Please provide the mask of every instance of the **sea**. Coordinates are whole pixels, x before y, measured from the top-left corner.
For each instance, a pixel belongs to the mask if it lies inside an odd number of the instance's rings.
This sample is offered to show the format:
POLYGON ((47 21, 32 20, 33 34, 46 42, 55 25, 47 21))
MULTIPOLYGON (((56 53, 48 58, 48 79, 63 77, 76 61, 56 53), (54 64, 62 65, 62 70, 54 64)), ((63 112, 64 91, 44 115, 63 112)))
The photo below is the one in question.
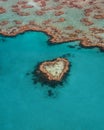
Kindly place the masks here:
POLYGON ((0 34, 0 130, 104 130, 104 53, 98 48, 84 48, 80 46, 80 41, 76 41, 64 43, 57 44, 49 42, 49 36, 42 32, 35 32, 29 31, 18 35, 14 37, 7 37, 0 34), (63 85, 58 85, 54 88, 47 85, 43 85, 39 82, 34 82, 32 73, 34 69, 38 63, 58 58, 61 57, 66 58, 71 64, 70 69, 67 75, 63 81, 63 85), (50 96, 49 91, 52 91, 50 96))

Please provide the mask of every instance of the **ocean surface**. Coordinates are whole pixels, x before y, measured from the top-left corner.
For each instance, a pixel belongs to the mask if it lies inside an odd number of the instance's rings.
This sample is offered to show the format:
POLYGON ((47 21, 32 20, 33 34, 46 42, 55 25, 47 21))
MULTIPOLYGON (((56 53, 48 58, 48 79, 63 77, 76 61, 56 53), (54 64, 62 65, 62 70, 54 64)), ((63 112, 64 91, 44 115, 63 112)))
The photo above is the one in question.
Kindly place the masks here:
POLYGON ((49 37, 41 32, 33 32, 29 31, 19 35, 15 37, 8 37, 0 36, 0 130, 104 130, 104 53, 99 50, 98 48, 90 49, 81 48, 78 41, 74 42, 70 42, 56 45, 50 45, 48 41, 49 37), (46 85, 43 86, 39 83, 34 83, 32 79, 33 75, 31 73, 36 65, 40 62, 54 59, 59 57, 65 57, 71 62, 71 66, 70 71, 64 82, 62 86, 58 86, 55 88, 51 88, 46 85), (52 91, 52 95, 47 94, 50 89, 52 91))

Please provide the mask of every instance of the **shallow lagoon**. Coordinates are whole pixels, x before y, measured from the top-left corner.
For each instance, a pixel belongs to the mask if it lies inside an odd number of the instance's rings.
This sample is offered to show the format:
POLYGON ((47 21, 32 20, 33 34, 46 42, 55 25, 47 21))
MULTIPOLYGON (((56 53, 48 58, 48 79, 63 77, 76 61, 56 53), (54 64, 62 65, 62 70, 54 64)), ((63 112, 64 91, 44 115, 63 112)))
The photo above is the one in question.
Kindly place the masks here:
POLYGON ((71 42, 58 45, 51 46, 47 44, 48 37, 44 33, 38 32, 27 32, 14 37, 6 37, 0 36, 0 130, 104 130, 104 54, 97 48, 92 49, 88 49, 80 48, 78 44, 80 42, 71 42), (38 83, 33 85, 33 82, 31 72, 33 71, 34 67, 37 63, 42 61, 49 60, 64 56, 71 61, 72 66, 70 72, 63 85, 64 86, 57 86, 54 90, 52 88, 53 96, 49 97, 47 92, 50 88, 47 86, 42 86, 38 83), (71 44, 77 45, 73 48, 68 46, 71 44), (27 73, 31 73, 28 76, 27 73))

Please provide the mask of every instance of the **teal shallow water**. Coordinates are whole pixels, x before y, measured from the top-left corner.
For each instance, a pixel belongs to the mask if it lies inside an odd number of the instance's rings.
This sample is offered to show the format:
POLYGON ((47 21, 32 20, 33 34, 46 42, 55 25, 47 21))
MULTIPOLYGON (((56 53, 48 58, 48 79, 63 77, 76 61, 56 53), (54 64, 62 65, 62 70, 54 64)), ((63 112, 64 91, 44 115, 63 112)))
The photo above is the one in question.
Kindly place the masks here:
POLYGON ((67 47, 71 44, 78 44, 78 42, 59 44, 61 45, 50 46, 47 44, 48 36, 40 32, 27 32, 12 38, 8 38, 1 36, 0 39, 0 130, 104 130, 104 53, 101 53, 98 48, 92 49, 85 49, 83 48, 79 49, 78 50, 79 46, 72 48, 67 47), (26 73, 33 71, 35 65, 39 62, 46 60, 50 60, 59 57, 64 56, 71 61, 72 65, 71 70, 69 75, 61 88, 60 86, 53 90, 55 96, 49 97, 46 90, 50 89, 46 86, 42 87, 39 83, 33 85, 32 75, 26 75, 26 73))

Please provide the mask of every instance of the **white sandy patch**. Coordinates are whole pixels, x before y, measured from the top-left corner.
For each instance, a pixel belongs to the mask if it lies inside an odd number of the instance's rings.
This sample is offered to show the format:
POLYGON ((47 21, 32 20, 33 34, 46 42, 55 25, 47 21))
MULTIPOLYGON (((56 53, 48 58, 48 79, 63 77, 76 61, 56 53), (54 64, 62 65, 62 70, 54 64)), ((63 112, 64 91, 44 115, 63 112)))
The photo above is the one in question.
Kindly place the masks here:
POLYGON ((62 72, 64 68, 64 64, 63 61, 59 61, 53 65, 52 65, 47 66, 46 64, 45 68, 51 75, 55 77, 59 77, 62 72))
POLYGON ((104 33, 99 33, 101 34, 97 34, 95 35, 103 38, 104 38, 104 33))
POLYGON ((40 9, 40 6, 35 2, 31 0, 32 1, 29 0, 27 4, 30 5, 34 6, 36 9, 40 9))

